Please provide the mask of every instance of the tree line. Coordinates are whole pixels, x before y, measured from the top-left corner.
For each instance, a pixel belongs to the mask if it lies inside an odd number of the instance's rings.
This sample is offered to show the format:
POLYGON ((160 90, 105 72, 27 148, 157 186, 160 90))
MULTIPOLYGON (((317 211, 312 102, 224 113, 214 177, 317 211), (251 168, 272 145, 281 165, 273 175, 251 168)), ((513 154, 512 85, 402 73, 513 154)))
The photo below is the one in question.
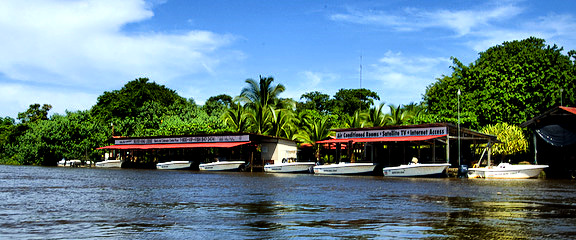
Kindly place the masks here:
POLYGON ((355 128, 440 122, 456 123, 459 112, 463 126, 492 133, 495 124, 507 124, 496 128, 505 131, 562 102, 566 107, 576 104, 576 51, 572 50, 565 55, 561 47, 546 45, 544 40, 532 37, 527 39, 502 43, 479 54, 479 58, 466 66, 453 56, 452 73, 439 78, 426 89, 421 102, 401 105, 385 105, 378 94, 368 89, 341 89, 332 96, 316 91, 304 93, 300 99, 282 98, 285 87, 271 76, 245 80, 246 86, 234 97, 224 94, 211 97, 202 105, 196 104, 194 100, 181 97, 173 90, 144 78, 138 78, 125 84, 121 89, 103 93, 91 109, 49 116, 50 104, 33 104, 24 112, 19 113, 17 119, 8 117, 0 118, 0 164, 53 165, 60 159, 99 159, 103 153, 94 149, 106 145, 112 136, 151 136, 245 132, 281 137, 312 144, 318 152, 319 147, 314 142, 330 137, 332 128, 355 128), (461 105, 460 110, 456 107, 458 99, 461 105))

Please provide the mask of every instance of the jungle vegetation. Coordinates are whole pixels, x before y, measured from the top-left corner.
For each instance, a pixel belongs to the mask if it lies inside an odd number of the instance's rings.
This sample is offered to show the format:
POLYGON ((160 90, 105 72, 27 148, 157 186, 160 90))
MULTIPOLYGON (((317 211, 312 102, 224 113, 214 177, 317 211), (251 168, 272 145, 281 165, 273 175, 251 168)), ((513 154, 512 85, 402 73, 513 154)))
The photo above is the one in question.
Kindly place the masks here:
MULTIPOLYGON (((304 93, 300 99, 281 98, 286 88, 272 77, 245 80, 246 84, 237 97, 224 94, 211 97, 201 106, 196 104, 193 98, 186 99, 171 89, 142 77, 128 82, 120 89, 102 93, 92 109, 49 115, 52 105, 35 103, 18 115, 17 120, 9 117, 0 118, 0 164, 53 165, 60 159, 100 159, 102 153, 95 148, 106 145, 112 136, 151 136, 233 132, 248 132, 281 137, 312 144, 317 155, 319 150, 315 142, 330 137, 332 128, 340 128, 414 124, 438 122, 457 123, 457 89, 462 91, 460 114, 463 126, 497 135, 498 129, 507 130, 504 124, 517 125, 560 103, 568 107, 576 105, 576 51, 572 50, 564 54, 562 47, 546 45, 545 40, 532 37, 527 39, 505 42, 480 53, 478 60, 466 65, 453 56, 452 73, 439 78, 426 89, 421 102, 394 106, 379 102, 386 98, 369 89, 341 89, 332 96, 316 91, 304 93)), ((510 143, 516 151, 526 151, 524 146, 519 147, 510 143)))

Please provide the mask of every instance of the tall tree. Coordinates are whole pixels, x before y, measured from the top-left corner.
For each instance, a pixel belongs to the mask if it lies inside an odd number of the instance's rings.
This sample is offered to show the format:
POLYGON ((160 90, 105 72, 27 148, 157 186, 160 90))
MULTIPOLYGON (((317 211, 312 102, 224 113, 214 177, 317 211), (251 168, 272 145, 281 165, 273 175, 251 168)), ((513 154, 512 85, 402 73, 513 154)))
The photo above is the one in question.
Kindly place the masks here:
POLYGON ((44 104, 41 106, 37 103, 33 104, 31 104, 28 109, 24 112, 18 113, 18 119, 21 123, 25 123, 34 122, 41 120, 47 120, 48 118, 48 113, 52 108, 52 106, 48 104, 44 104))
POLYGON ((352 116, 356 110, 366 110, 374 104, 374 100, 380 100, 380 97, 374 92, 370 90, 362 88, 363 89, 341 89, 334 95, 333 104, 333 113, 344 113, 350 116, 352 116))
POLYGON ((168 88, 163 85, 156 84, 155 82, 149 82, 149 78, 139 78, 125 84, 120 90, 115 90, 110 92, 106 92, 98 97, 97 104, 91 108, 95 116, 101 119, 108 121, 114 118, 122 119, 128 117, 137 117, 140 113, 139 109, 144 106, 146 102, 155 102, 164 107, 175 105, 180 106, 185 106, 191 103, 184 98, 180 96, 173 90, 168 88))
POLYGON ((275 107, 279 102, 279 95, 286 89, 282 84, 274 85, 272 84, 274 80, 272 77, 264 78, 261 75, 258 83, 252 79, 248 79, 244 82, 248 83, 248 87, 243 88, 239 97, 242 101, 246 102, 245 107, 249 108, 250 118, 252 121, 252 131, 259 134, 267 133, 271 126, 271 118, 272 112, 270 112, 270 107, 275 107))
POLYGON ((375 107, 369 109, 368 118, 368 122, 371 126, 375 127, 384 126, 386 125, 386 116, 384 112, 383 113, 383 109, 385 105, 386 104, 382 103, 377 107, 375 107))
POLYGON ((359 110, 356 110, 351 116, 345 115, 343 116, 344 118, 345 127, 350 128, 363 128, 366 124, 367 123, 366 118, 368 117, 366 113, 359 110))
POLYGON ((318 111, 320 113, 326 114, 330 111, 331 105, 330 96, 317 91, 313 91, 315 92, 310 92, 302 94, 300 100, 304 99, 307 100, 303 103, 299 103, 298 110, 307 109, 318 111))
POLYGON ((546 45, 543 39, 531 37, 520 41, 516 40, 492 47, 481 53, 476 61, 467 66, 461 63, 457 58, 453 58, 453 73, 449 76, 444 76, 428 87, 424 96, 424 100, 428 107, 428 113, 437 117, 436 121, 445 121, 456 122, 458 111, 458 98, 461 105, 461 118, 465 124, 477 128, 484 125, 505 122, 513 124, 519 124, 562 102, 566 105, 576 105, 576 69, 573 55, 562 55, 562 47, 546 45), (459 88, 462 92, 461 96, 456 95, 459 88))
POLYGON ((233 103, 232 106, 223 116, 225 122, 233 131, 238 132, 244 132, 248 130, 247 113, 242 105, 238 103, 236 104, 233 103))
POLYGON ((280 95, 286 88, 281 84, 273 85, 274 78, 270 77, 264 78, 260 75, 259 83, 252 79, 248 79, 245 81, 249 86, 242 89, 240 96, 242 100, 243 100, 252 107, 251 105, 259 105, 265 108, 269 106, 275 107, 280 95))
POLYGON ((305 143, 308 143, 313 145, 315 156, 318 162, 320 158, 320 145, 315 142, 329 138, 333 133, 331 130, 332 124, 330 116, 324 115, 320 116, 318 120, 315 116, 304 115, 302 122, 304 123, 302 128, 297 135, 297 139, 305 143))
POLYGON ((221 94, 219 95, 210 97, 206 102, 202 108, 209 115, 216 115, 221 116, 231 105, 234 99, 230 96, 225 94, 221 94))
POLYGON ((410 112, 403 109, 401 105, 396 106, 392 105, 389 105, 390 113, 386 115, 386 122, 390 125, 404 125, 409 124, 412 117, 411 113, 410 112))

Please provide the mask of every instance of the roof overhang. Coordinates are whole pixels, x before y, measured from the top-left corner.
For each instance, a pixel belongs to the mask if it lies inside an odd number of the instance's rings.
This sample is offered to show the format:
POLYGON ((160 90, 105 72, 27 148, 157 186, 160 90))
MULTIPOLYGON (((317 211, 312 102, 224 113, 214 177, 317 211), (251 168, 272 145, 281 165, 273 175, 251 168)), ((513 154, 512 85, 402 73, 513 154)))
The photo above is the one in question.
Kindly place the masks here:
POLYGON ((520 127, 532 127, 536 125, 540 125, 544 122, 548 122, 545 120, 550 119, 549 121, 558 121, 558 119, 569 119, 573 120, 576 116, 576 108, 574 107, 557 106, 546 111, 540 115, 520 124, 520 127))
POLYGON ((366 138, 353 138, 335 139, 331 139, 319 141, 316 143, 336 143, 359 142, 401 142, 420 141, 424 141, 439 138, 446 137, 447 135, 445 134, 443 135, 438 135, 416 136, 412 136, 392 137, 388 137, 366 138))
POLYGON ((245 142, 215 142, 193 143, 186 143, 164 144, 119 144, 113 145, 97 148, 98 149, 113 149, 122 150, 145 149, 164 149, 187 148, 229 148, 238 146, 250 143, 250 140, 245 142))

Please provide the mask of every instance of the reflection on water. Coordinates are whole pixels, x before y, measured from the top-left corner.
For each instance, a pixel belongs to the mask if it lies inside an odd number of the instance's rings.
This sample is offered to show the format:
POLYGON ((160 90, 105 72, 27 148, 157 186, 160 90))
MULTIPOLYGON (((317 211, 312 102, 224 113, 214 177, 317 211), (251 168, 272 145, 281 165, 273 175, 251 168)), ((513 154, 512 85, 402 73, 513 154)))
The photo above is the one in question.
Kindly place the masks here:
POLYGON ((4 203, 0 207, 0 234, 3 238, 44 239, 49 238, 68 239, 91 238, 150 239, 182 238, 187 239, 211 239, 232 238, 236 239, 333 238, 371 239, 394 238, 455 239, 471 238, 476 239, 566 239, 576 235, 576 190, 572 181, 545 180, 516 180, 512 181, 455 179, 399 179, 363 176, 318 176, 305 174, 291 175, 256 173, 209 173, 189 171, 128 170, 124 169, 81 169, 11 166, 0 166, 0 196, 4 203))

